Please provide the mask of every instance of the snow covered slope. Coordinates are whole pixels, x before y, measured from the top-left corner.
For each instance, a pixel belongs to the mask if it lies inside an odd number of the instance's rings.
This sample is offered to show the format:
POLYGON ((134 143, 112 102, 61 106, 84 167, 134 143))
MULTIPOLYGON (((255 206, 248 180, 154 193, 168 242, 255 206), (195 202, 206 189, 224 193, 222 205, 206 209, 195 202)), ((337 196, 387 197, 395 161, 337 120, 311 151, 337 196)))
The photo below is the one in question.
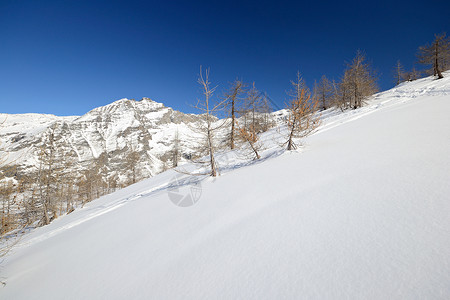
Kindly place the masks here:
POLYGON ((205 178, 193 185, 198 178, 178 174, 171 170, 90 203, 84 207, 26 235, 3 263, 1 274, 7 285, 0 289, 0 299, 450 299, 450 117, 450 73, 442 80, 434 81, 429 78, 406 84, 378 95, 365 108, 341 114, 335 111, 325 111, 322 129, 308 139, 300 152, 284 153, 276 146, 277 132, 273 130, 264 136, 267 147, 261 162, 244 161, 236 152, 220 154, 222 175, 216 179, 205 178), (190 195, 198 202, 188 207, 174 206, 174 197, 190 195))

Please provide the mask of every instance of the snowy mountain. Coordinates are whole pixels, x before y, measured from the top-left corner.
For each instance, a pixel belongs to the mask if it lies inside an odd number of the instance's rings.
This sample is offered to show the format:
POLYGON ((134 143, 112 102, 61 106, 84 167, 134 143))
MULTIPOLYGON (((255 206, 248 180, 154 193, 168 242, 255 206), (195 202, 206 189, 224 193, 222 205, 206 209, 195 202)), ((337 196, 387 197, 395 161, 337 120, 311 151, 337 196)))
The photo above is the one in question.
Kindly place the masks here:
POLYGON ((83 166, 88 166, 103 153, 109 158, 110 173, 116 173, 122 176, 128 167, 124 163, 124 159, 131 150, 139 152, 140 156, 139 164, 141 177, 150 177, 162 171, 165 164, 171 166, 168 153, 172 148, 176 130, 180 132, 180 146, 182 154, 187 155, 193 152, 192 144, 188 139, 191 131, 188 125, 201 119, 198 115, 181 113, 147 98, 138 101, 122 99, 105 106, 97 108, 79 117, 59 117, 51 115, 35 114, 0 114, 0 120, 5 121, 0 127, 0 141, 11 162, 18 165, 18 171, 20 175, 29 175, 37 172, 37 159, 40 148, 43 144, 48 143, 45 139, 49 132, 54 132, 56 141, 61 141, 61 151, 67 155, 71 156, 83 166))
MULTIPOLYGON (((443 80, 424 78, 376 95, 362 109, 347 111, 328 110, 322 113, 323 124, 315 134, 307 138, 299 151, 285 152, 278 146, 281 139, 278 129, 271 130, 261 136, 266 148, 260 161, 250 161, 238 151, 221 152, 218 157, 222 175, 217 178, 188 176, 170 170, 89 203, 85 207, 25 235, 4 260, 0 275, 7 284, 0 290, 0 298, 5 299, 347 299, 450 299, 450 197, 450 117, 450 71, 443 80)), ((88 138, 92 155, 99 149, 114 149, 114 143, 100 143, 101 139, 88 138)), ((108 107, 86 115, 90 119, 98 118, 108 107)), ((82 118, 64 121, 86 126, 82 118)), ((52 117, 41 117, 41 125, 52 121, 52 117)), ((110 129, 104 136, 115 135, 114 129, 110 129)), ((113 108, 125 107, 127 100, 113 108)), ((186 163, 186 169, 195 167, 186 163)))

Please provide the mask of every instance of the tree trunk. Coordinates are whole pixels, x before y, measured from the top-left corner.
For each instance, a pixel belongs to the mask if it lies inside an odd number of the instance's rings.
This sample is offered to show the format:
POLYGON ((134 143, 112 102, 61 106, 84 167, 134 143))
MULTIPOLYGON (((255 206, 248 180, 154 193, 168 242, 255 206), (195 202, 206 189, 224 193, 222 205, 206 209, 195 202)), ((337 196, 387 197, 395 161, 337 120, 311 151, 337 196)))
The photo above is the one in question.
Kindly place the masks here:
POLYGON ((209 128, 208 131, 208 144, 210 156, 211 172, 211 176, 216 177, 217 175, 215 163, 213 149, 212 143, 212 139, 211 134, 209 128))
POLYGON ((296 119, 294 118, 291 128, 291 129, 288 142, 287 150, 293 150, 294 147, 293 142, 293 137, 295 129, 295 123, 296 119))
POLYGON ((257 151, 257 150, 254 145, 254 144, 250 142, 250 145, 254 153, 255 153, 256 159, 260 159, 261 158, 258 152, 257 151))
POLYGON ((434 73, 435 77, 437 74, 439 80, 443 78, 443 76, 439 68, 438 61, 438 56, 439 52, 438 47, 439 46, 438 41, 436 41, 435 46, 434 69, 434 73))
POLYGON ((235 99, 232 99, 232 108, 231 115, 232 119, 231 130, 230 145, 232 151, 235 147, 234 141, 235 123, 235 99))

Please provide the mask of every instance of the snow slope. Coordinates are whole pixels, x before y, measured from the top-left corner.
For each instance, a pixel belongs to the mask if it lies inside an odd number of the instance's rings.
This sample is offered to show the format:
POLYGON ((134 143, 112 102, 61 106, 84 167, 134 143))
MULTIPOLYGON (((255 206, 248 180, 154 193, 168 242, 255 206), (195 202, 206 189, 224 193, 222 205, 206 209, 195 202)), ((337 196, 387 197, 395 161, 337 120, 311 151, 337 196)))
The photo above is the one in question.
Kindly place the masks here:
POLYGON ((199 193, 199 185, 189 185, 199 178, 178 174, 171 170, 90 203, 84 207, 24 236, 3 263, 1 274, 7 285, 0 289, 0 299, 450 299, 450 281, 450 81, 448 77, 436 82, 428 78, 405 84, 376 96, 362 109, 343 113, 328 111, 323 114, 324 124, 317 133, 308 138, 300 152, 283 153, 277 146, 278 133, 274 130, 263 137, 267 146, 261 162, 252 163, 234 152, 220 154, 222 175, 216 179, 201 178, 201 195, 196 205, 181 207, 172 204, 173 194, 189 195, 193 188, 199 193))

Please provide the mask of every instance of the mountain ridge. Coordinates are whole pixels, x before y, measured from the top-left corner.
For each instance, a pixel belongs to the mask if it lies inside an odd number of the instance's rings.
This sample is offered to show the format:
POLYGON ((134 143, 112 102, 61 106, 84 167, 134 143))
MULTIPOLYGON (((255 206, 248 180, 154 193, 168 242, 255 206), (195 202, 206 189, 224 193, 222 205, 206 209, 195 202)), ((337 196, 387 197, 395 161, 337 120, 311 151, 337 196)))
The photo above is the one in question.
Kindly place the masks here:
MULTIPOLYGON (((202 118, 197 115, 182 113, 148 98, 137 101, 130 99, 122 98, 104 106, 95 108, 81 116, 57 116, 49 114, 1 114, 0 118, 6 120, 0 128, 0 138, 4 150, 14 157, 13 161, 19 163, 19 170, 30 169, 36 161, 37 149, 41 146, 44 133, 54 126, 58 131, 57 139, 65 139, 75 153, 78 161, 87 165, 92 159, 96 159, 103 153, 111 153, 115 151, 120 151, 127 147, 132 147, 144 156, 153 161, 153 166, 143 161, 144 166, 141 170, 143 178, 154 175, 162 170, 164 163, 169 163, 166 158, 160 159, 159 156, 170 150, 169 140, 174 138, 175 130, 188 131, 188 124, 198 121, 202 118)), ((187 146, 182 143, 182 147, 187 146)))

